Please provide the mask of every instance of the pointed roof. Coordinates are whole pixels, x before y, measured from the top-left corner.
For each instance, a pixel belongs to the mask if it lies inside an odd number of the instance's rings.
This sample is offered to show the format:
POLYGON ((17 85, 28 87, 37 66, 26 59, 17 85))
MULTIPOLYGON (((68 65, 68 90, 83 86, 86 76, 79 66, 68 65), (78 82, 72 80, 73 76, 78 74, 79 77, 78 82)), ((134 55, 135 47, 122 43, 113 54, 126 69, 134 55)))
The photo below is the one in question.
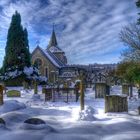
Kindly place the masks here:
POLYGON ((47 48, 47 51, 50 51, 52 53, 64 53, 58 46, 58 45, 55 32, 54 28, 54 24, 53 26, 52 35, 51 36, 49 44, 47 48))
POLYGON ((49 51, 43 50, 43 49, 39 47, 39 44, 32 53, 32 57, 36 51, 36 50, 40 50, 40 51, 45 57, 49 59, 52 64, 59 68, 65 66, 65 64, 59 60, 56 56, 49 51))
POLYGON ((50 41, 48 47, 49 48, 53 46, 57 46, 58 42, 57 44, 56 34, 55 36, 54 26, 53 29, 50 41))

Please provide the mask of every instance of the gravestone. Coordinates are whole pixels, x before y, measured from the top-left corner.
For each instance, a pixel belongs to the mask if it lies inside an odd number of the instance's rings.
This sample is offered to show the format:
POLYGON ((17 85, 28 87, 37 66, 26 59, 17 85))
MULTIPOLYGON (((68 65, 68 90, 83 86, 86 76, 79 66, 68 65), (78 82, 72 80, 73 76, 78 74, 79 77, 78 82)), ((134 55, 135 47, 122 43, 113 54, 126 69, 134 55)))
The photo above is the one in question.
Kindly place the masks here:
POLYGON ((127 112, 128 111, 128 107, 127 96, 112 95, 108 95, 110 96, 105 96, 105 113, 108 112, 127 112))
POLYGON ((20 97, 21 95, 20 91, 16 90, 9 90, 7 93, 7 97, 20 97))
POLYGON ((122 87, 122 94, 125 94, 129 96, 129 84, 123 84, 122 87))
POLYGON ((1 84, 0 87, 0 105, 4 104, 3 103, 3 92, 4 88, 1 84))
POLYGON ((43 89, 43 93, 45 93, 45 101, 48 101, 52 99, 52 88, 43 88, 42 91, 43 89))
POLYGON ((104 98, 105 95, 109 95, 110 93, 110 86, 103 82, 97 82, 99 83, 95 83, 95 98, 104 98))

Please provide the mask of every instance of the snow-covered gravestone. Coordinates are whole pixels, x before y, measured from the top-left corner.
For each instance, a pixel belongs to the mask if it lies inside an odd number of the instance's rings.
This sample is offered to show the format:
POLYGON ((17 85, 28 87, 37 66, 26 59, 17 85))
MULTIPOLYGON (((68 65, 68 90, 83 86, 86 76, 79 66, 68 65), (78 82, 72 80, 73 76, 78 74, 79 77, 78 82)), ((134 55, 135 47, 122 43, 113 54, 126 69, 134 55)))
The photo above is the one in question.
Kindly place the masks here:
POLYGON ((104 98, 105 95, 109 95, 110 91, 110 88, 106 83, 102 82, 99 82, 95 83, 95 98, 104 98))
POLYGON ((0 85, 0 105, 4 104, 3 103, 3 91, 4 89, 2 85, 0 85))

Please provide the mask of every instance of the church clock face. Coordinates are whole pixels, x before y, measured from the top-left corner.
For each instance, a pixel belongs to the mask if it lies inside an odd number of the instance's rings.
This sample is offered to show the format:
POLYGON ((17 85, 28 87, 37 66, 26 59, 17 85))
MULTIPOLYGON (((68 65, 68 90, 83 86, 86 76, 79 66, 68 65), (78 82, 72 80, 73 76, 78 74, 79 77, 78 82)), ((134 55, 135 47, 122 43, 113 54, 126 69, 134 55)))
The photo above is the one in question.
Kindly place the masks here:
POLYGON ((42 64, 42 60, 38 58, 37 58, 34 63, 34 64, 39 70, 41 68, 42 64))

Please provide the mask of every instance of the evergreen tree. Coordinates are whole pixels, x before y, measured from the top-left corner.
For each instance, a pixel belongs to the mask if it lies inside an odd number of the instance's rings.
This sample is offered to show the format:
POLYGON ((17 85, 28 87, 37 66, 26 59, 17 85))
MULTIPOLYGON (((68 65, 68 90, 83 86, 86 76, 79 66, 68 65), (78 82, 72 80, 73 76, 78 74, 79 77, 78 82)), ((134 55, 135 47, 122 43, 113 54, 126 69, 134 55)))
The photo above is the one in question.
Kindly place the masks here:
MULTIPOLYGON (((140 7, 140 0, 137 0, 136 5, 139 9, 140 7)), ((138 24, 140 24, 140 17, 138 19, 138 24)), ((138 13, 139 15, 140 15, 140 13, 138 13)))
POLYGON ((28 34, 26 29, 23 29, 22 25, 21 24, 21 18, 20 14, 16 11, 14 15, 12 16, 12 20, 8 31, 7 40, 5 51, 5 55, 3 63, 3 72, 5 72, 10 69, 11 70, 17 69, 22 70, 25 66, 29 66, 31 65, 30 58, 29 48, 28 41, 28 34))
POLYGON ((29 50, 28 36, 28 33, 26 27, 24 30, 24 36, 25 46, 24 50, 25 49, 24 51, 26 55, 25 56, 24 60, 23 61, 24 66, 28 66, 28 68, 31 64, 31 56, 29 50))

